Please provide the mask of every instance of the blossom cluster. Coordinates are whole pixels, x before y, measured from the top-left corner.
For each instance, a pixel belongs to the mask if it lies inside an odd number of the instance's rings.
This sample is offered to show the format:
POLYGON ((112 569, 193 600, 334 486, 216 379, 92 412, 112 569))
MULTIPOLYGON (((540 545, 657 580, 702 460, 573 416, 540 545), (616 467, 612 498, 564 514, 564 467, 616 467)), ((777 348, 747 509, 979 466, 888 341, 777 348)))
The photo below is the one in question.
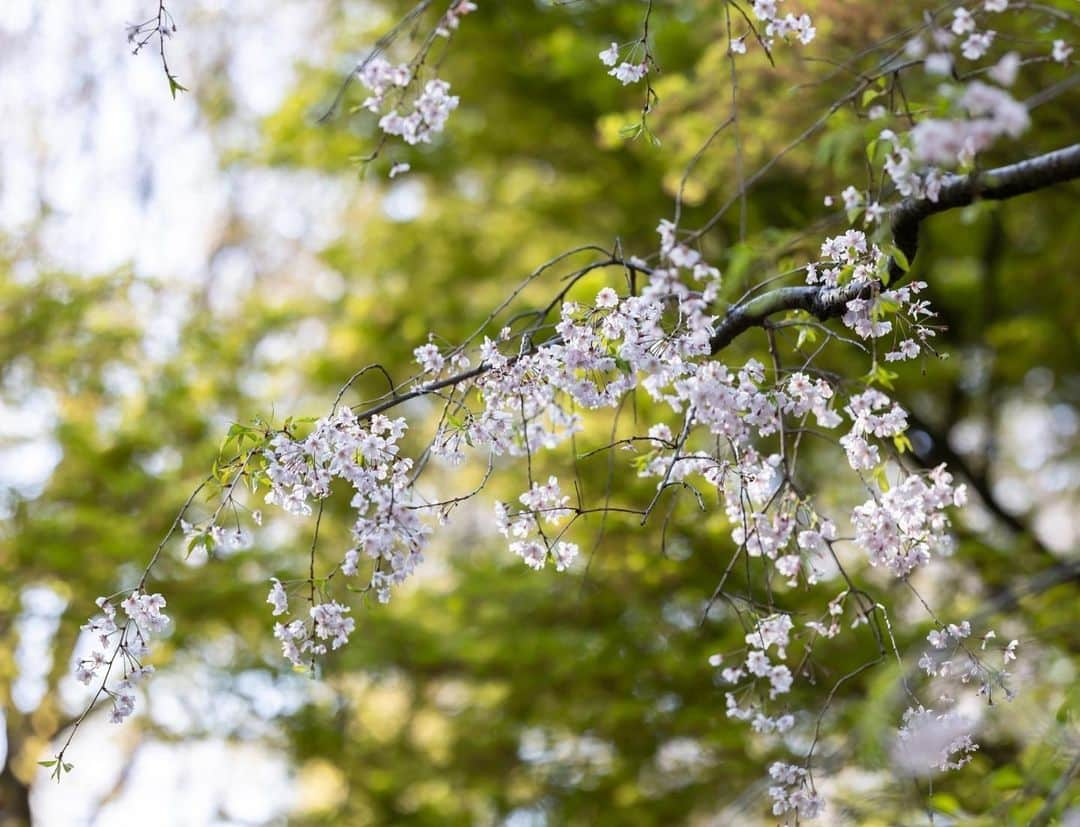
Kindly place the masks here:
MULTIPOLYGON (((347 616, 352 609, 334 601, 312 605, 309 610, 310 624, 299 618, 287 623, 275 623, 273 636, 281 642, 283 655, 297 668, 306 667, 305 659, 327 654, 327 640, 333 650, 347 644, 349 636, 355 629, 355 619, 347 616)), ((287 602, 282 602, 279 583, 275 581, 268 601, 275 604, 274 615, 279 614, 279 607, 287 612, 287 602)))
POLYGON ((413 103, 412 111, 401 115, 396 108, 383 115, 379 122, 379 126, 386 134, 400 136, 407 143, 411 145, 430 142, 433 135, 442 131, 450 114, 459 105, 459 97, 448 94, 450 86, 448 82, 438 79, 431 79, 425 83, 422 90, 413 103))
POLYGON ((978 721, 960 709, 956 692, 975 686, 978 694, 992 701, 994 686, 1000 687, 1009 701, 1015 696, 1009 682, 1008 664, 1015 659, 1019 642, 1015 638, 999 650, 999 666, 991 663, 986 649, 997 634, 992 630, 983 633, 979 647, 973 646, 971 621, 965 620, 955 623, 936 622, 936 627, 925 636, 929 646, 917 663, 937 690, 937 709, 929 709, 917 704, 907 709, 893 745, 892 756, 894 765, 901 773, 917 777, 959 768, 968 763, 979 747, 974 739, 978 721))
POLYGON ((111 723, 119 723, 132 714, 135 708, 135 688, 143 678, 153 673, 154 668, 141 662, 150 653, 149 643, 151 635, 164 631, 170 620, 162 611, 167 602, 160 593, 148 594, 140 590, 135 590, 119 604, 127 619, 118 625, 116 608, 106 597, 99 597, 95 603, 101 611, 80 628, 93 637, 101 648, 95 648, 89 657, 80 659, 75 663, 74 676, 82 683, 88 685, 95 680, 101 680, 101 690, 110 697, 112 705, 108 718, 111 723), (109 681, 112 676, 120 678, 110 685, 109 681), (113 674, 118 668, 119 676, 113 674))
MULTIPOLYGON (((715 295, 718 271, 703 264, 696 252, 677 244, 669 250, 671 267, 651 269, 649 282, 639 295, 618 300, 610 289, 600 290, 592 307, 565 302, 556 329, 558 337, 530 351, 509 355, 500 352, 499 342, 485 339, 480 353, 485 371, 473 385, 483 398, 484 410, 473 412, 464 423, 455 427, 471 445, 491 448, 496 454, 520 455, 559 444, 581 427, 573 406, 592 409, 617 406, 627 391, 635 387, 639 376, 645 376, 649 393, 663 398, 662 386, 694 368, 686 359, 707 354, 714 318, 705 311, 715 295), (693 290, 678 275, 685 269, 708 281, 703 290, 693 290), (677 310, 679 321, 674 327, 664 325, 667 310, 677 310)), ((435 443, 443 454, 459 453, 462 440, 445 433, 435 443)), ((427 346, 416 355, 427 369, 441 367, 443 358, 427 346)))
POLYGON ((927 776, 932 770, 943 771, 960 768, 970 761, 978 747, 972 737, 974 721, 955 711, 940 712, 915 705, 904 712, 902 724, 893 747, 893 762, 898 769, 907 774, 917 776, 927 776))
POLYGON ((809 820, 817 817, 824 811, 825 805, 824 800, 812 788, 808 771, 802 767, 782 762, 774 762, 769 769, 770 785, 767 791, 773 803, 772 810, 774 815, 794 814, 798 817, 809 820))
MULTIPOLYGON (((821 259, 806 266, 806 283, 827 288, 846 286, 863 287, 859 295, 846 301, 842 323, 863 339, 879 339, 895 331, 904 337, 897 335, 895 347, 885 354, 885 361, 892 362, 916 358, 924 349, 928 340, 935 336, 935 330, 928 323, 935 315, 927 301, 919 296, 927 287, 925 282, 914 280, 886 290, 879 281, 889 268, 889 256, 861 230, 850 229, 839 235, 828 238, 821 244, 821 259)), ((851 208, 862 203, 862 194, 850 187, 842 194, 846 204, 851 208)))
MULTIPOLYGON (((728 683, 737 683, 749 676, 752 680, 763 679, 769 683, 769 698, 774 699, 779 695, 788 693, 792 687, 793 677, 789 667, 782 663, 775 663, 770 660, 769 650, 775 646, 775 656, 780 662, 786 658, 786 651, 793 626, 790 616, 786 614, 776 614, 757 620, 756 628, 744 637, 748 648, 745 660, 741 666, 723 669, 722 676, 728 683)), ((732 693, 727 693, 728 717, 750 720, 748 712, 739 708, 732 693)), ((766 726, 755 724, 755 730, 776 729, 782 732, 790 728, 793 721, 788 715, 782 721, 768 721, 766 726)))
POLYGON ((609 47, 599 53, 599 58, 603 65, 610 67, 609 75, 615 77, 624 85, 635 83, 643 78, 648 73, 649 65, 647 60, 637 61, 620 60, 621 48, 613 41, 609 47))
POLYGON ((362 557, 375 561, 369 584, 383 603, 390 599, 390 588, 405 581, 419 565, 431 528, 421 520, 412 490, 413 460, 399 455, 399 443, 407 428, 405 420, 376 415, 364 423, 347 407, 317 422, 308 437, 297 439, 285 432, 274 435, 266 452, 267 474, 271 486, 265 500, 295 515, 311 515, 311 500, 321 500, 329 496, 333 479, 341 479, 351 485, 353 492, 351 503, 356 515, 352 530, 354 545, 345 554, 339 569, 346 576, 356 575, 362 557))
POLYGON ((495 508, 495 527, 504 537, 513 538, 509 549, 534 570, 542 570, 550 554, 558 572, 565 571, 577 557, 579 550, 577 545, 560 539, 550 542, 544 532, 543 525, 557 527, 574 511, 567 507, 570 498, 562 494, 557 477, 551 476, 546 484, 533 483, 532 488, 518 498, 525 509, 511 513, 503 502, 497 502, 495 508))
POLYGON ((435 33, 442 37, 449 38, 459 27, 461 18, 477 10, 478 8, 477 4, 468 0, 456 0, 453 5, 449 8, 440 21, 435 33))
MULTIPOLYGON (((532 349, 506 355, 500 349, 501 340, 485 339, 479 351, 484 371, 472 385, 484 405, 442 429, 432 450, 459 462, 463 443, 492 450, 496 454, 523 455, 560 444, 580 428, 580 418, 573 409, 614 408, 641 378, 647 391, 657 400, 671 402, 677 409, 685 403, 690 386, 672 393, 672 385, 700 371, 714 368, 690 361, 709 353, 714 316, 707 312, 719 285, 719 271, 703 262, 698 252, 675 242, 670 222, 661 223, 661 257, 666 266, 655 268, 634 264, 649 275, 649 282, 639 295, 619 299, 610 287, 599 291, 592 306, 564 302, 556 329, 557 338, 532 349), (702 286, 696 290, 683 277, 684 273, 702 286)), ((427 373, 442 370, 447 361, 432 344, 416 350, 417 359, 427 373)))
POLYGON ((905 577, 918 567, 929 562, 932 552, 947 554, 952 551, 952 538, 946 531, 950 523, 945 509, 966 503, 966 486, 953 486, 951 476, 942 464, 927 474, 907 474, 900 482, 855 508, 852 513, 856 544, 866 552, 870 565, 886 567, 898 577, 905 577))
POLYGON ((961 686, 973 685, 977 687, 977 694, 991 698, 995 685, 1002 688, 1007 698, 1012 699, 1014 693, 1009 683, 1011 676, 1007 666, 1015 659, 1019 641, 1015 638, 999 650, 1000 666, 995 666, 989 663, 985 653, 990 642, 997 637, 992 629, 982 635, 980 645, 977 649, 965 643, 972 633, 970 622, 966 620, 959 623, 944 624, 928 633, 927 640, 931 648, 921 655, 918 665, 928 677, 954 682, 961 686))
POLYGON ((788 13, 781 16, 779 8, 780 0, 753 0, 752 11, 756 18, 764 23, 764 33, 767 45, 771 45, 775 37, 787 41, 793 39, 804 45, 810 44, 816 36, 816 30, 809 15, 804 13, 799 15, 788 13))
MULTIPOLYGON (((450 115, 459 105, 460 97, 449 94, 451 84, 435 76, 421 83, 419 73, 426 52, 422 51, 413 60, 403 63, 392 63, 379 54, 372 55, 357 68, 356 76, 370 93, 361 106, 375 114, 382 114, 377 125, 387 135, 400 137, 406 144, 413 145, 431 142, 434 136, 443 131, 450 115)), ((470 0, 456 0, 440 19, 434 31, 435 35, 448 38, 459 28, 461 19, 479 8, 470 0)), ((409 164, 397 163, 393 168, 391 178, 408 170, 409 164)))
POLYGON ((907 429, 907 413, 882 392, 872 388, 851 397, 845 409, 852 421, 852 427, 840 441, 845 450, 850 466, 857 471, 873 470, 881 461, 878 447, 868 441, 868 437, 889 438, 902 434, 907 429))
POLYGON ((969 83, 956 99, 955 104, 966 116, 948 119, 938 118, 924 119, 914 126, 910 134, 913 154, 918 160, 938 165, 970 164, 976 155, 988 149, 1002 136, 1017 138, 1030 126, 1030 118, 1026 108, 1004 89, 976 80, 969 83))
POLYGON ((362 65, 358 73, 359 80, 372 94, 364 100, 362 106, 372 112, 377 113, 383 108, 391 92, 396 89, 405 90, 414 80, 414 70, 407 64, 393 64, 380 56, 375 56, 362 65))
POLYGON ((869 283, 876 275, 884 258, 882 251, 875 245, 870 244, 864 232, 852 229, 842 234, 828 238, 822 243, 820 251, 821 257, 819 264, 811 264, 807 266, 806 280, 808 284, 821 284, 827 287, 835 287, 847 280, 859 284, 869 283))

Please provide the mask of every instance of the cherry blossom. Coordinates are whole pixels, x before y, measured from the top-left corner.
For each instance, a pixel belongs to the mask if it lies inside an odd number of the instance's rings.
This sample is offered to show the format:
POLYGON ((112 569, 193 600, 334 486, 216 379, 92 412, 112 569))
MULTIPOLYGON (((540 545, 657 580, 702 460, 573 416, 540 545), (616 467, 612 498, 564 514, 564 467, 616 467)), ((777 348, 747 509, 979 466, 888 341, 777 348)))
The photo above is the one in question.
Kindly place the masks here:
POLYGON ((974 721, 956 712, 939 712, 919 706, 906 709, 893 749, 893 761, 898 770, 911 775, 926 776, 932 771, 940 772, 960 768, 970 761, 978 747, 972 738, 974 721))
POLYGON ((267 598, 267 602, 273 606, 273 615, 278 616, 287 613, 288 609, 288 600, 287 595, 280 581, 276 578, 272 578, 272 586, 267 598))
MULTIPOLYGON (((1009 92, 1030 54, 1022 49, 988 60, 998 36, 984 21, 1010 8, 1008 0, 984 0, 930 20, 898 50, 912 63, 887 70, 919 78, 934 104, 902 118, 899 103, 858 104, 857 117, 869 121, 869 173, 861 181, 837 182, 843 224, 800 248, 783 290, 811 297, 760 323, 770 348, 761 361, 725 353, 717 332, 761 299, 756 282, 743 300, 737 278, 726 279, 702 234, 680 225, 682 205, 656 225, 656 238, 628 257, 619 247, 578 271, 546 309, 513 317, 494 314, 473 337, 456 345, 432 334, 412 350, 417 369, 370 408, 348 406, 351 381, 322 418, 256 430, 257 446, 226 470, 221 505, 207 520, 191 518, 186 505, 176 524, 189 550, 237 551, 254 547, 250 530, 218 523, 223 509, 249 484, 282 519, 315 532, 303 579, 269 579, 274 635, 286 660, 303 671, 348 643, 357 626, 346 594, 363 591, 384 602, 419 569, 432 535, 458 504, 479 494, 495 469, 517 472, 516 500, 494 502, 492 523, 510 554, 542 578, 571 571, 580 555, 576 530, 594 513, 624 511, 646 523, 660 500, 676 490, 691 491, 702 509, 720 508, 734 557, 761 576, 769 601, 740 609, 739 649, 707 659, 725 685, 725 713, 771 747, 804 750, 797 763, 771 762, 768 793, 774 815, 812 820, 826 807, 814 784, 813 761, 820 719, 810 729, 794 700, 813 680, 804 664, 849 629, 869 625, 882 642, 891 609, 874 594, 882 582, 912 584, 912 575, 952 552, 952 511, 965 505, 967 493, 944 465, 921 471, 910 461, 909 414, 890 394, 895 377, 883 366, 933 355, 934 317, 924 282, 909 276, 911 249, 889 232, 907 209, 950 201, 962 173, 996 143, 1021 137, 1032 124, 1028 107, 1009 92), (642 404, 633 438, 612 440, 634 457, 629 471, 647 487, 649 500, 624 507, 591 506, 577 486, 560 480, 539 462, 575 445, 589 416, 617 411, 629 399, 642 404), (855 493, 835 503, 803 488, 796 457, 804 432, 820 438, 855 493), (315 546, 323 505, 335 491, 350 497, 350 541, 331 551, 330 571, 316 575, 315 546), (802 348, 808 332, 865 357, 867 377, 836 377, 802 348), (480 486, 463 494, 441 491, 456 469, 479 457, 489 467, 480 486), (782 598, 791 589, 811 589, 822 601, 810 619, 788 613, 782 598), (775 343, 782 324, 795 329, 799 344, 785 352, 775 343), (444 411, 434 424, 424 417, 422 398, 444 411), (431 464, 442 466, 445 476, 424 475, 431 464), (576 281, 595 271, 605 282, 576 281), (961 74, 959 57, 978 66, 961 74)), ((100 597, 97 614, 82 627, 95 648, 73 665, 77 681, 99 685, 112 701, 110 721, 131 716, 151 637, 168 629, 164 596, 144 591, 156 554, 141 581, 117 604, 100 597)), ((363 60, 354 74, 369 94, 361 106, 384 133, 412 146, 431 142, 461 103, 419 52, 415 59, 397 64, 380 53, 363 60)), ((987 696, 1005 686, 1019 641, 994 649, 992 630, 973 637, 972 620, 938 617, 923 603, 933 624, 918 662, 923 678, 987 696)), ((912 700, 897 733, 892 757, 900 773, 916 776, 962 767, 976 750, 975 723, 939 697, 931 709, 912 700)), ((741 30, 725 34, 731 64, 759 38, 768 51, 780 42, 811 44, 818 31, 808 14, 781 11, 779 0, 754 0, 741 30)), ((658 69, 645 29, 639 41, 612 43, 596 55, 608 75, 629 86, 658 69)), ((451 38, 477 4, 459 0, 441 12, 430 37, 451 38)), ((1072 48, 1055 39, 1052 60, 1068 62, 1072 48)), ((665 753, 671 764, 690 747, 678 742, 665 753)), ((411 168, 400 160, 388 172, 392 179, 411 168)))

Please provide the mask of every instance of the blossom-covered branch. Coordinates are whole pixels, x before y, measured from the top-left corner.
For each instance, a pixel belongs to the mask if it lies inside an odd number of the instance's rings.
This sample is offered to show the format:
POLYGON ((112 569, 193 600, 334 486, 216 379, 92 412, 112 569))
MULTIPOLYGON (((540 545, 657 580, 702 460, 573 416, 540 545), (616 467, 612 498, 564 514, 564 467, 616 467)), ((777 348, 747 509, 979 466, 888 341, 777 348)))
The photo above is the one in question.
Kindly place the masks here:
MULTIPOLYGON (((657 239, 637 256, 593 246, 577 248, 538 268, 527 284, 582 253, 592 259, 566 274, 548 302, 505 317, 515 291, 470 339, 450 348, 433 334, 413 349, 417 373, 399 384, 378 364, 354 373, 326 415, 313 420, 232 426, 215 473, 221 500, 202 517, 188 515, 191 498, 176 521, 189 547, 234 548, 253 542, 238 518, 242 509, 260 526, 263 513, 241 502, 256 494, 293 520, 315 519, 302 569, 268 578, 273 634, 288 662, 303 671, 346 644, 357 627, 348 593, 372 594, 383 604, 418 570, 433 536, 461 503, 480 496, 502 457, 518 476, 514 498, 489 503, 492 527, 528 569, 567 572, 582 555, 574 535, 593 515, 625 514, 642 524, 686 491, 701 511, 714 501, 723 517, 731 551, 705 609, 724 599, 742 629, 736 650, 709 659, 724 687, 725 713, 767 739, 801 728, 805 748, 794 761, 774 760, 769 769, 773 813, 799 819, 820 815, 826 804, 814 781, 815 753, 828 711, 842 685, 892 655, 903 665, 882 580, 911 592, 929 630, 917 665, 937 696, 928 701, 905 681, 906 711, 897 735, 895 765, 916 778, 964 765, 978 748, 971 725, 942 686, 1010 696, 1009 669, 1019 641, 991 645, 997 634, 959 618, 940 617, 911 583, 916 574, 953 553, 952 516, 968 495, 943 464, 928 469, 910 461, 909 415, 890 393, 895 376, 883 366, 932 352, 937 329, 923 282, 904 280, 919 250, 919 227, 928 217, 982 200, 1005 200, 1080 177, 1080 143, 997 169, 964 173, 995 143, 1015 139, 1030 127, 1029 109, 1009 92, 1023 61, 1012 51, 984 68, 987 81, 954 71, 959 60, 982 61, 997 37, 988 22, 1009 9, 1007 0, 979 4, 947 4, 909 31, 906 45, 885 44, 886 59, 788 148, 808 138, 831 116, 869 91, 882 98, 864 116, 883 125, 865 147, 870 183, 841 192, 847 226, 829 237, 809 228, 814 250, 776 279, 803 276, 805 284, 769 289, 725 307, 724 261, 701 242, 727 207, 694 232, 681 227, 681 193, 672 220, 660 219, 657 239), (539 464, 541 455, 569 448, 575 461, 588 418, 606 411, 612 428, 604 446, 584 455, 622 450, 632 455, 625 470, 648 484, 639 502, 597 504, 539 464), (868 625, 875 643, 871 658, 842 674, 807 710, 793 700, 799 690, 813 691, 816 661, 834 638, 868 625), (806 484, 799 469, 812 439, 845 470, 852 501, 838 506, 806 484), (316 552, 325 503, 336 489, 350 495, 351 537, 328 561, 316 552), (857 381, 822 369, 815 358, 828 346, 850 348, 871 370, 857 381), (725 351, 740 334, 757 325, 768 332, 767 362, 725 351), (379 370, 391 389, 368 403, 342 404, 363 374, 379 370), (805 327, 827 338, 812 354, 782 347, 781 325, 805 327), (935 108, 913 111, 899 79, 918 72, 935 108), (817 616, 799 616, 784 604, 795 589, 820 594, 817 616), (479 486, 459 480, 454 470, 471 462, 486 468, 479 486), (636 412, 632 434, 620 433, 620 412, 629 400, 636 412), (728 578, 738 565, 746 571, 742 591, 728 578), (220 524, 226 508, 237 516, 235 527, 220 524)), ((395 63, 383 54, 404 26, 417 26, 431 2, 418 3, 352 72, 370 93, 359 109, 377 117, 381 146, 393 135, 410 147, 437 142, 460 99, 424 66, 435 39, 449 38, 476 3, 448 1, 408 59, 395 63)), ((167 625, 164 596, 145 589, 168 535, 119 608, 104 596, 88 626, 102 648, 76 664, 78 678, 101 683, 94 699, 113 698, 113 721, 130 716, 149 638, 167 625)), ((749 9, 725 2, 724 38, 733 91, 732 109, 690 164, 696 163, 728 123, 737 126, 735 60, 756 43, 772 63, 774 45, 813 43, 818 29, 807 14, 781 13, 779 0, 754 0, 749 9)), ((650 75, 660 68, 648 28, 655 8, 649 2, 639 38, 598 52, 600 61, 624 86, 647 80, 645 114, 659 103, 650 75)), ((749 177, 742 176, 742 148, 738 146, 735 202, 744 198, 787 148, 749 177)), ((1071 49, 1057 39, 1041 59, 1067 64, 1071 49)), ((390 176, 408 171, 400 160, 390 176)))
MULTIPOLYGON (((1006 166, 962 176, 948 176, 942 181, 940 191, 934 200, 927 196, 905 199, 892 211, 891 232, 898 255, 894 255, 889 262, 889 284, 903 278, 918 252, 920 226, 923 221, 934 215, 971 204, 977 200, 1005 200, 1080 178, 1080 144, 1073 145, 1006 166)), ((713 352, 717 353, 750 327, 762 326, 769 317, 786 311, 803 310, 823 321, 842 315, 851 301, 868 295, 884 286, 881 281, 866 284, 852 283, 842 287, 814 286, 799 286, 776 288, 728 310, 717 325, 712 340, 713 352)))

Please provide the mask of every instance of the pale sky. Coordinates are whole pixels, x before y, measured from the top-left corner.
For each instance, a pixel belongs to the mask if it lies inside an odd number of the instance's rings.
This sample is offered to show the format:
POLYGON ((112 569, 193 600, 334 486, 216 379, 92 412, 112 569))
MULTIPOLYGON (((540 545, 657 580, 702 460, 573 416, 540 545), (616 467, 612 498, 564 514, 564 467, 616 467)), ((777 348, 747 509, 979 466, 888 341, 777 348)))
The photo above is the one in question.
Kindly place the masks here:
MULTIPOLYGON (((310 174, 219 168, 219 154, 225 146, 242 146, 256 136, 257 117, 273 111, 289 88, 296 60, 318 60, 318 4, 264 0, 188 0, 177 11, 180 30, 171 45, 170 62, 182 81, 195 90, 200 69, 219 54, 226 54, 229 80, 239 105, 236 120, 212 132, 201 118, 193 94, 172 99, 153 50, 133 57, 127 47, 125 24, 156 12, 156 0, 3 0, 0 4, 0 232, 16 250, 18 279, 30 280, 47 267, 91 274, 129 266, 142 278, 176 286, 177 294, 212 277, 224 305, 250 287, 253 270, 288 267, 301 254, 302 241, 315 249, 338 231, 332 216, 344 197, 341 185, 310 174), (238 212, 251 228, 265 227, 265 236, 223 256, 211 274, 208 264, 225 219, 238 212)), ((155 825, 276 824, 296 802, 287 761, 264 746, 201 740, 174 745, 137 742, 134 727, 117 727, 92 718, 80 735, 76 771, 61 784, 37 783, 33 800, 37 823, 48 825, 119 825, 152 811, 155 825)), ((0 483, 32 496, 60 459, 50 436, 56 413, 51 395, 15 382, 0 395, 0 483)), ((181 730, 197 699, 237 716, 261 709, 273 714, 289 707, 279 688, 248 678, 247 704, 215 694, 208 670, 186 663, 182 680, 155 679, 150 710, 159 723, 181 730)), ((49 591, 27 592, 19 623, 21 676, 13 691, 20 708, 36 706, 44 662, 33 653, 48 649, 59 607, 49 591)), ((185 303, 155 296, 149 301, 156 338, 147 341, 147 356, 167 356, 185 303)), ((63 693, 73 709, 84 700, 83 687, 71 681, 63 693)))

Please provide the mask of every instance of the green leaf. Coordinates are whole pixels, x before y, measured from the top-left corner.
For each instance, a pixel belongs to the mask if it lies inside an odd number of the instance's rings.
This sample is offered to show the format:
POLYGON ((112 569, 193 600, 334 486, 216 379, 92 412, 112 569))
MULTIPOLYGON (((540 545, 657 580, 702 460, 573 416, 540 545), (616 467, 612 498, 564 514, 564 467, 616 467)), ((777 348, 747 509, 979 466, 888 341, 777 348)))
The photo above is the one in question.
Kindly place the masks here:
POLYGON ((753 260, 754 256, 753 250, 748 244, 740 243, 733 246, 729 254, 726 277, 729 282, 737 282, 748 270, 753 260))
POLYGON ((170 92, 173 99, 175 99, 177 92, 184 92, 189 90, 179 82, 174 75, 167 75, 170 87, 170 92))
POLYGON ((944 814, 955 815, 960 813, 962 809, 960 803, 956 797, 948 793, 935 793, 930 800, 932 805, 944 814))
POLYGON ((879 296, 871 308, 871 315, 873 319, 878 320, 889 314, 894 314, 900 310, 900 305, 896 301, 879 296))
POLYGON ((877 163, 877 156, 880 149, 887 144, 879 138, 874 138, 867 143, 866 150, 867 159, 872 163, 877 163))
POLYGON ((910 262, 905 253, 894 244, 888 244, 882 249, 893 259, 903 272, 907 273, 910 269, 910 262))
POLYGON ((837 275, 837 280, 838 284, 847 284, 851 279, 855 270, 854 266, 849 264, 843 267, 837 275))
POLYGON ((1014 766, 1006 766, 1001 769, 994 772, 990 778, 990 786, 996 790, 1004 790, 1020 788, 1025 785, 1025 780, 1022 774, 1014 766))
POLYGON ((46 767, 52 767, 58 763, 56 759, 52 759, 54 760, 42 761, 37 762, 39 766, 46 767))
POLYGON ((894 389, 893 381, 898 378, 898 374, 894 372, 890 371, 880 364, 875 363, 870 372, 864 377, 864 381, 871 385, 877 384, 889 390, 894 389))
POLYGON ((882 492, 886 492, 890 490, 890 485, 888 481, 886 470, 886 465, 883 463, 875 468, 871 475, 873 480, 876 481, 882 492))
POLYGON ((192 537, 188 543, 185 555, 185 559, 189 558, 194 551, 201 546, 205 551, 209 551, 208 545, 212 542, 210 538, 204 535, 198 535, 192 537))
POLYGON ((815 330, 808 326, 802 326, 799 330, 796 345, 797 350, 805 344, 814 344, 817 340, 817 334, 815 330))

